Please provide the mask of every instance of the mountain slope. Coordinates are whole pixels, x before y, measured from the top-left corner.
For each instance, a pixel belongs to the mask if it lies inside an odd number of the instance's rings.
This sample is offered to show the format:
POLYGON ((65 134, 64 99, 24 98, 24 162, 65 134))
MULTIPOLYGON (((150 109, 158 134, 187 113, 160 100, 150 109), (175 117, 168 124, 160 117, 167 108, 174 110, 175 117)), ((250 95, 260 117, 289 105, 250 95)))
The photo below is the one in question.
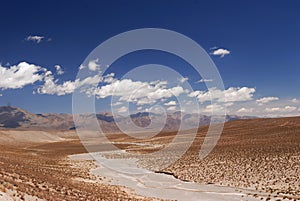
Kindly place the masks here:
POLYGON ((4 106, 6 107, 0 107, 0 128, 13 129, 30 129, 37 130, 41 129, 60 130, 67 130, 74 126, 73 123, 72 115, 64 114, 33 114, 25 110, 19 108, 8 106, 4 106))
MULTIPOLYGON (((149 130, 154 129, 156 125, 151 125, 151 121, 160 122, 165 122, 162 127, 164 131, 178 130, 181 123, 181 115, 182 117, 182 129, 189 129, 201 126, 209 125, 211 118, 205 115, 189 114, 178 112, 170 113, 165 117, 157 114, 145 112, 141 112, 125 117, 118 115, 114 116, 110 113, 106 112, 95 114, 102 128, 106 132, 120 132, 120 126, 127 131, 132 131, 132 121, 135 126, 149 130)), ((72 114, 33 114, 25 110, 15 107, 5 106, 0 108, 0 129, 14 129, 37 130, 71 130, 75 128, 72 114)), ((232 115, 225 115, 226 122, 239 119, 248 119, 254 117, 248 117, 232 115)))

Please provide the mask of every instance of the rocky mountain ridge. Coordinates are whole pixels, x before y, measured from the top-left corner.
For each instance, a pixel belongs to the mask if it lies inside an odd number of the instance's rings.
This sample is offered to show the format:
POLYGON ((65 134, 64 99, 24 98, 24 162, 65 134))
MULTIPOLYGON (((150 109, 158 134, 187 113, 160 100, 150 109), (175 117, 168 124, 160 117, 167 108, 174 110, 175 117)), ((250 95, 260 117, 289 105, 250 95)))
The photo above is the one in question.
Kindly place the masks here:
MULTIPOLYGON (((125 129, 130 130, 130 126, 132 122, 137 126, 143 128, 147 128, 151 123, 151 118, 157 121, 160 121, 164 118, 165 123, 163 130, 177 130, 181 122, 181 115, 184 125, 188 128, 193 128, 207 125, 211 122, 211 117, 206 115, 186 114, 179 112, 169 113, 166 117, 161 117, 160 115, 152 113, 144 112, 139 112, 126 117, 118 115, 114 116, 110 113, 106 112, 103 112, 96 114, 96 116, 99 123, 105 132, 115 132, 119 131, 118 125, 125 125, 125 129)), ((9 106, 2 106, 0 109, 0 129, 39 130, 70 130, 75 129, 73 118, 73 114, 34 114, 20 108, 9 106)), ((225 115, 226 122, 238 119, 248 119, 255 118, 248 116, 225 115)))

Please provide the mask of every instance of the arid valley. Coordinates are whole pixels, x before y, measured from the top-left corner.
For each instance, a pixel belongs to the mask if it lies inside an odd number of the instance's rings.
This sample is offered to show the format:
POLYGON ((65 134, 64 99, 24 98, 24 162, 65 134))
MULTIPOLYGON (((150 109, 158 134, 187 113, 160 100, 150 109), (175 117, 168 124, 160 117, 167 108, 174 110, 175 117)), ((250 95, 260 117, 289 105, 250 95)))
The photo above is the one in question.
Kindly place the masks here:
MULTIPOLYGON (((285 118, 264 118, 233 120, 226 123, 222 135, 213 151, 203 160, 199 160, 199 151, 207 131, 207 126, 203 126, 198 129, 197 135, 188 151, 176 162, 160 171, 157 175, 168 175, 182 181, 203 184, 207 186, 219 186, 232 189, 237 200, 300 200, 300 117, 295 117, 285 118)), ((52 130, 48 129, 40 130, 26 128, 12 128, 6 129, 2 128, 0 132, 1 153, 0 158, 0 200, 164 200, 159 197, 147 197, 139 194, 135 190, 124 185, 120 186, 108 183, 110 179, 90 172, 98 167, 92 159, 88 160, 72 160, 70 155, 83 154, 87 152, 77 135, 75 130, 52 130)), ((161 146, 170 143, 177 132, 164 131, 148 140, 142 139, 136 140, 121 133, 113 134, 108 134, 108 138, 118 149, 133 153, 138 153, 142 155, 159 150, 161 146)), ((207 189, 208 193, 214 194, 214 190, 207 189)), ((105 145, 102 145, 103 151, 107 151, 105 145)), ((225 195, 224 200, 236 200, 228 198, 225 195)), ((198 200, 208 200, 203 198, 198 196, 198 200)), ((157 160, 164 160, 165 156, 157 160)), ((191 137, 186 133, 186 138, 191 137)))
POLYGON ((234 0, 220 1, 198 0, 103 0, 69 1, 14 0, 0 1, 0 201, 186 201, 300 201, 300 56, 300 0, 254 0, 248 1, 234 0))

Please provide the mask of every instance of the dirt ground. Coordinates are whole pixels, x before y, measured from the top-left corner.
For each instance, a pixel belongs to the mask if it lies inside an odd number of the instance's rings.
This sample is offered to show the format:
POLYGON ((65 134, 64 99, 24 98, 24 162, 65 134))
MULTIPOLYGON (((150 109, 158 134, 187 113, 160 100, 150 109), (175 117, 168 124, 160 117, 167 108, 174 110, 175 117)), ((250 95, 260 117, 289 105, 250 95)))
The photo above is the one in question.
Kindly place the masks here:
POLYGON ((25 200, 26 195, 31 195, 35 198, 39 198, 47 200, 135 200, 153 200, 136 195, 128 189, 121 187, 101 184, 102 178, 97 178, 89 174, 89 170, 96 167, 93 162, 72 161, 67 158, 69 154, 85 153, 86 151, 78 139, 69 141, 31 145, 28 147, 23 147, 0 145, 0 191, 7 192, 16 200, 25 200))
MULTIPOLYGON (((209 156, 202 160, 198 158, 199 151, 207 130, 205 127, 199 129, 193 144, 180 160, 163 170, 172 174, 179 179, 204 183, 236 187, 240 189, 252 189, 259 193, 251 195, 264 200, 300 200, 300 116, 291 118, 265 119, 239 120, 226 123, 225 128, 218 143, 209 156)), ((44 199, 49 200, 154 200, 137 195, 129 189, 123 187, 101 184, 102 178, 90 175, 89 170, 96 167, 93 162, 71 161, 67 156, 72 154, 85 153, 85 149, 74 134, 65 133, 59 136, 65 140, 41 142, 36 140, 32 143, 28 139, 25 144, 14 139, 13 143, 5 143, 5 137, 0 142, 0 191, 8 193, 16 200, 44 199)), ((136 140, 124 135, 117 134, 108 136, 111 141, 124 143, 117 146, 121 149, 129 149, 144 153, 155 150, 145 150, 137 145, 125 144, 136 140)), ((174 138, 175 132, 163 133, 147 141, 155 144, 167 144, 174 138)), ((138 140, 138 142, 145 142, 145 140, 138 140)))

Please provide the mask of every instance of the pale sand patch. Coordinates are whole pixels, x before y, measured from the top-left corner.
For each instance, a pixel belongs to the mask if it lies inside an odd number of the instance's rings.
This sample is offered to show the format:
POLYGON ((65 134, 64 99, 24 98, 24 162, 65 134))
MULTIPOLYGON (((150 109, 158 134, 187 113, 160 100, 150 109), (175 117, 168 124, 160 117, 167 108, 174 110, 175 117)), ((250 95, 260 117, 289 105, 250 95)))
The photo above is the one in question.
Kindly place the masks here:
POLYGON ((13 200, 7 193, 1 192, 0 193, 0 201, 13 201, 13 200))
POLYGON ((259 200, 258 198, 250 197, 245 193, 236 192, 234 188, 215 185, 208 185, 191 182, 184 182, 169 175, 159 174, 137 167, 138 166, 133 167, 132 159, 108 159, 103 157, 97 153, 93 153, 93 157, 89 154, 85 154, 71 155, 70 158, 74 160, 92 160, 96 155, 97 161, 95 164, 99 167, 91 170, 90 173, 101 177, 106 177, 107 179, 103 180, 103 183, 121 186, 134 190, 134 192, 140 195, 148 197, 155 197, 159 199, 175 199, 179 201, 185 201, 187 197, 191 201, 199 201, 203 200, 208 201, 227 201, 237 201, 246 200, 250 201, 259 200), (128 171, 138 171, 142 174, 126 174, 109 169, 109 168, 105 166, 115 165, 120 163, 120 167, 128 171))
POLYGON ((43 131, 23 131, 3 130, 1 131, 0 132, 0 143, 10 144, 25 143, 39 143, 44 142, 42 143, 49 142, 56 142, 65 140, 65 138, 61 137, 56 133, 49 132, 43 131))
POLYGON ((22 192, 17 192, 19 191, 9 189, 5 189, 5 194, 4 192, 0 192, 0 201, 32 201, 46 201, 45 199, 41 199, 35 196, 32 196, 22 192))

